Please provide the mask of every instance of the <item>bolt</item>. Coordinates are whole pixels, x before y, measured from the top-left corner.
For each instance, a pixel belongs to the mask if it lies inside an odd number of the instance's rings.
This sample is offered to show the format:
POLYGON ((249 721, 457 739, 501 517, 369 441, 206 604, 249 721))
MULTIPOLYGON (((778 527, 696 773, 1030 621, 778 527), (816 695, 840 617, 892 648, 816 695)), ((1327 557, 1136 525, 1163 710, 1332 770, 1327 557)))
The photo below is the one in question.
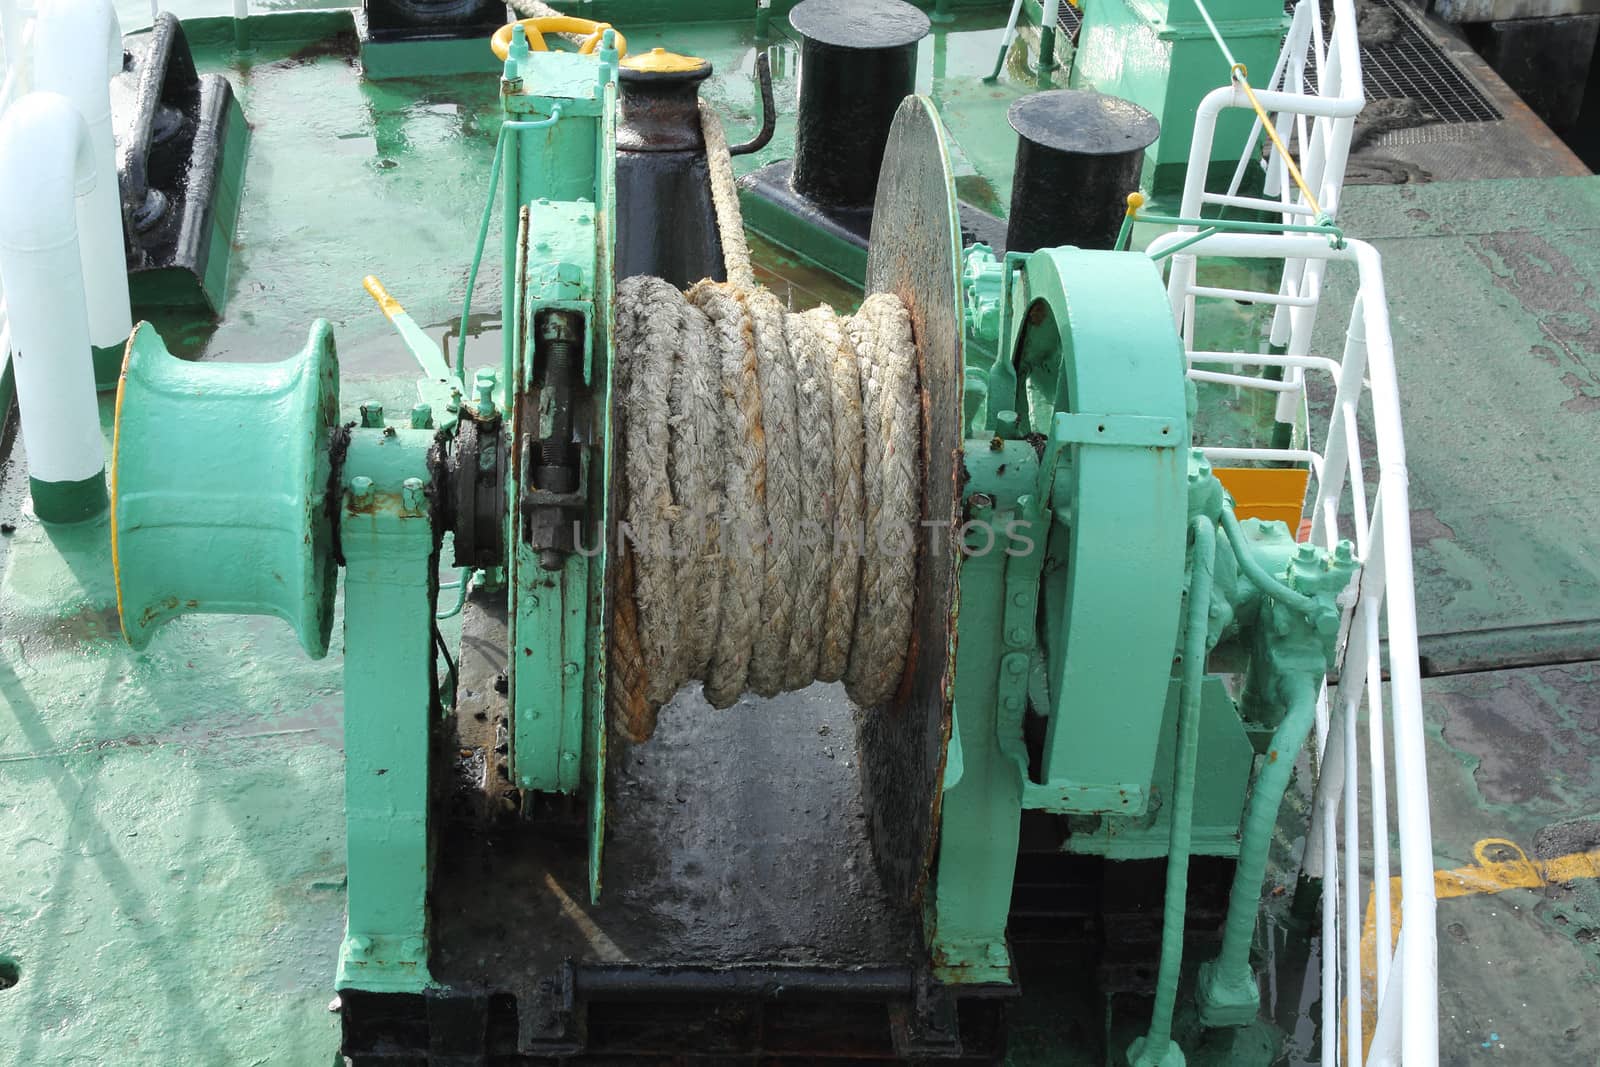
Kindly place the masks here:
POLYGON ((563 665, 563 673, 567 676, 573 676, 577 674, 579 669, 578 664, 574 662, 568 662, 563 665))
POLYGON ((1009 657, 1009 661, 1007 667, 1008 673, 1015 675, 1022 675, 1026 669, 1026 664, 1024 660, 1020 655, 1013 657, 1009 657))
POLYGON ((996 414, 997 431, 1001 437, 1006 438, 1014 436, 1018 419, 1017 412, 1009 410, 1002 410, 996 414))
POLYGON ((1336 546, 1334 552, 1334 557, 1335 561, 1341 564, 1348 564, 1352 562, 1354 558, 1353 544, 1350 540, 1341 539, 1336 546))
POLYGON ((365 958, 369 956, 372 948, 371 939, 364 935, 354 935, 349 938, 347 943, 350 955, 355 958, 365 958))
POLYGON ((577 761, 577 755, 573 752, 567 751, 562 753, 562 762, 571 763, 577 761))
POLYGON ((1009 711, 1015 712, 1021 709, 1022 702, 1019 696, 1013 694, 1005 697, 1003 701, 1003 706, 1009 711))
POLYGON ((410 424, 413 429, 427 429, 432 427, 432 414, 431 405, 424 403, 418 403, 411 409, 410 424))
POLYGON ((450 393, 450 400, 447 406, 447 411, 451 413, 455 413, 459 411, 462 394, 458 388, 452 387, 450 393))
POLYGON ((1027 631, 1021 627, 1013 627, 1008 633, 1008 641, 1013 645, 1019 646, 1025 644, 1027 640, 1027 631))
POLYGON ((403 508, 408 511, 419 513, 423 510, 425 500, 424 485, 421 479, 414 477, 404 479, 402 486, 402 500, 403 508))
POLYGON ((496 377, 493 371, 488 369, 482 369, 477 372, 474 378, 474 387, 477 397, 477 411, 479 419, 485 419, 493 417, 497 411, 493 400, 493 393, 496 383, 496 377))
POLYGON ((381 428, 384 424, 384 410, 382 404, 376 401, 370 400, 361 404, 360 409, 361 425, 365 428, 381 428))
POLYGON ((356 476, 351 479, 350 488, 353 502, 358 505, 365 505, 370 504, 374 496, 373 480, 369 477, 363 476, 356 476))
POLYGON ((1012 604, 1018 607, 1024 607, 1027 603, 1027 593, 1018 591, 1012 595, 1012 604))
POLYGON ((419 936, 410 936, 403 940, 400 947, 400 954, 403 959, 419 960, 423 958, 426 952, 426 944, 423 938, 419 936))
POLYGON ((1307 542, 1302 542, 1297 546, 1295 559, 1299 562, 1312 562, 1316 560, 1317 555, 1315 546, 1307 542))

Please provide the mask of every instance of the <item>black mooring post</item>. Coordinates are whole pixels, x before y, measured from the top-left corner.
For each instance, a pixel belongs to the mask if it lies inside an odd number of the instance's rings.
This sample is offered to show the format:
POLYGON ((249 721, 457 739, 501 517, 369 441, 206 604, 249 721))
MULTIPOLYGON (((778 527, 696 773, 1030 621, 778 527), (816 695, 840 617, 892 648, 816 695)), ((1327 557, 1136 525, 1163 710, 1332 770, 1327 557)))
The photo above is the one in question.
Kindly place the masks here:
POLYGON ((616 133, 616 175, 617 227, 615 275, 619 279, 642 274, 660 277, 684 289, 705 277, 720 281, 726 277, 712 198, 707 153, 701 125, 698 89, 712 71, 711 64, 698 58, 670 55, 659 50, 624 60, 618 72, 620 92, 616 133))
POLYGON ((903 99, 915 91, 917 44, 930 30, 930 20, 921 10, 901 0, 804 0, 790 13, 790 23, 801 39, 801 61, 797 126, 792 181, 794 191, 821 205, 870 206, 875 198, 877 180, 892 120, 903 99))
POLYGON ((1007 251, 1022 252, 1067 245, 1093 249, 1112 249, 1125 213, 1127 194, 1138 190, 1145 149, 1157 139, 1161 125, 1151 113, 1129 101, 1090 90, 1057 90, 1033 94, 1016 101, 1008 110, 1008 120, 1019 137, 1007 231, 1007 251))

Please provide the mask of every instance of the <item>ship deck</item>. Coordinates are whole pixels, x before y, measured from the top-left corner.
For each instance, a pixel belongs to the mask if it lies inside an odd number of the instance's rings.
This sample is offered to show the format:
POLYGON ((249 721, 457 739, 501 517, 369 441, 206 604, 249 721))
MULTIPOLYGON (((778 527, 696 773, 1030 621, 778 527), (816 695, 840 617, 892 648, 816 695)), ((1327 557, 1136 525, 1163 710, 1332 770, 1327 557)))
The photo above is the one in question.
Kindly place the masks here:
MULTIPOLYGON (((28 514, 25 457, 8 430, 0 487, 0 852, 12 860, 0 876, 0 1063, 336 1063, 340 1024, 328 1008, 344 910, 340 617, 329 657, 310 662, 279 621, 194 616, 174 622, 141 654, 120 639, 105 521, 49 529, 28 514)), ((1341 222, 1384 254, 1408 433, 1436 865, 1443 872, 1521 855, 1546 863, 1439 903, 1442 1062, 1494 1055, 1550 1065, 1600 1062, 1600 639, 1600 538, 1594 492, 1600 468, 1600 178, 1569 176, 1348 187, 1341 222)), ((240 58, 201 22, 190 26, 200 67, 231 76, 253 131, 224 319, 157 319, 174 352, 196 359, 279 360, 299 349, 311 318, 328 317, 338 336, 347 417, 367 398, 409 407, 415 370, 360 283, 374 272, 436 338, 458 312, 493 148, 497 93, 492 75, 372 82, 362 79, 345 15, 258 17, 255 52, 240 58)), ((962 151, 963 195, 1005 205, 1013 148, 1004 108, 1027 88, 1008 74, 997 87, 978 81, 992 64, 1004 11, 938 27, 922 73, 962 151)), ((1184 1041, 1192 1062, 1312 1062, 1316 1057, 1315 939, 1287 909, 1269 930, 1270 1006, 1276 1023, 1184 1041)), ((1034 968, 1012 1013, 1011 1063, 1107 1062, 1101 1021, 1062 1008, 1076 974, 1034 968)), ((757 125, 748 25, 627 26, 636 49, 659 43, 712 58, 718 72, 705 90, 738 140, 757 125)), ((756 243, 765 278, 800 305, 854 300, 848 287, 756 243)), ((1350 295, 1334 274, 1322 320, 1335 351, 1350 295)), ((741 171, 789 154, 793 123, 785 118, 770 148, 739 161, 741 171)), ((487 256, 474 307, 498 309, 499 270, 487 256)), ((492 314, 471 339, 479 358, 498 348, 492 314)), ((773 70, 780 101, 793 89, 793 54, 773 70)), ((1242 310, 1228 329, 1256 330, 1260 320, 1242 310)), ((1292 889, 1292 868, 1273 875, 1292 889)))

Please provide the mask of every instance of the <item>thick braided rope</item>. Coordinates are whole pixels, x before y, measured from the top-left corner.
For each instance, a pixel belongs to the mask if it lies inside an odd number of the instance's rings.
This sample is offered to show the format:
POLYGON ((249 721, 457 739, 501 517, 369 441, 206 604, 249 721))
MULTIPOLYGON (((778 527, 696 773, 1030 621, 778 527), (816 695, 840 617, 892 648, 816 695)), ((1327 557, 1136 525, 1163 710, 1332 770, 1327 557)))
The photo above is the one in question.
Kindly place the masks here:
POLYGON ((915 552, 920 514, 920 411, 916 383, 916 355, 908 313, 896 297, 881 292, 868 297, 846 328, 858 354, 866 433, 863 475, 866 508, 860 592, 849 664, 844 680, 851 699, 867 708, 887 701, 894 693, 904 669, 914 603, 915 552))
POLYGON ((724 492, 720 510, 723 561, 719 619, 713 653, 705 679, 705 698, 716 708, 731 706, 746 689, 765 576, 765 445, 754 333, 741 291, 730 284, 702 281, 689 291, 689 301, 708 318, 710 347, 705 353, 685 353, 683 358, 713 360, 721 370, 724 492))
POLYGON ((762 287, 744 293, 754 335, 761 395, 765 472, 762 497, 766 511, 760 529, 766 533, 765 571, 760 602, 760 625, 755 641, 746 685, 759 696, 772 697, 785 689, 796 589, 800 580, 798 543, 801 512, 800 470, 802 445, 797 427, 794 366, 784 336, 784 308, 776 296, 762 287))
POLYGON ((726 480, 721 429, 724 423, 722 374, 719 362, 711 358, 681 358, 681 353, 710 353, 709 322, 675 287, 658 279, 661 301, 672 303, 673 313, 682 317, 681 347, 667 357, 673 361, 669 424, 671 440, 670 472, 673 497, 679 511, 673 530, 672 546, 678 589, 680 668, 688 677, 704 677, 714 654, 720 616, 723 559, 717 509, 725 494, 726 480))
MULTIPOLYGON (((683 349, 684 318, 676 304, 661 291, 673 288, 650 278, 629 278, 618 285, 616 330, 618 346, 632 354, 632 358, 620 362, 618 400, 622 411, 624 476, 628 488, 624 518, 642 560, 668 552, 675 509, 671 484, 665 466, 655 460, 669 451, 669 408, 673 352, 683 349)), ((650 703, 662 704, 676 692, 671 680, 678 675, 677 590, 671 571, 661 567, 635 566, 634 595, 641 619, 640 646, 648 683, 646 692, 650 703)))
POLYGON ((723 254, 725 276, 730 283, 744 290, 754 289, 755 283, 739 205, 734 174, 723 129, 714 109, 703 100, 699 104, 702 134, 706 143, 710 188, 723 254))
POLYGON ((659 279, 635 278, 619 285, 617 319, 622 515, 632 530, 618 588, 617 621, 628 623, 626 655, 612 675, 643 690, 612 702, 614 722, 635 741, 649 736, 657 709, 685 684, 703 678, 705 697, 715 707, 728 707, 747 691, 768 695, 843 676, 853 701, 869 708, 891 700, 904 673, 915 597, 915 550, 921 479, 916 357, 907 314, 892 296, 874 295, 848 323, 826 308, 786 315, 772 294, 704 280, 684 296, 659 279))
POLYGON ((838 327, 831 309, 822 307, 784 317, 784 338, 795 369, 797 430, 800 435, 800 515, 795 539, 798 567, 785 689, 798 689, 819 677, 832 561, 829 503, 835 486, 831 463, 809 461, 834 443, 832 367, 839 341, 838 327))
POLYGON ((833 449, 831 460, 831 489, 824 506, 827 542, 828 581, 817 675, 819 681, 831 682, 841 680, 848 666, 858 600, 861 556, 853 532, 861 528, 864 518, 862 475, 864 460, 864 429, 857 353, 840 319, 826 306, 816 320, 831 349, 826 379, 829 384, 833 449))

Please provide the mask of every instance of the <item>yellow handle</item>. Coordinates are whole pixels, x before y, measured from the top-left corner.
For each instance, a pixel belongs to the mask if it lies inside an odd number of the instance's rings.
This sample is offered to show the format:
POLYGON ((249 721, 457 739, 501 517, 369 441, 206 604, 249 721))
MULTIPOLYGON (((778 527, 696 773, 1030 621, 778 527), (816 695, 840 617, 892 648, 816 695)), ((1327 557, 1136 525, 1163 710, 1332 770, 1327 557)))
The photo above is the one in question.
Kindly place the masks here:
MULTIPOLYGON (((592 54, 599 47, 606 29, 615 29, 609 23, 569 16, 545 16, 525 19, 502 26, 491 38, 491 48, 495 56, 502 61, 507 58, 514 26, 523 26, 531 51, 547 51, 548 47, 544 39, 544 34, 580 34, 586 36, 579 49, 580 54, 592 54)), ((627 55, 626 40, 621 31, 615 31, 615 45, 619 57, 627 55)))
POLYGON ((393 319, 395 315, 405 313, 403 308, 398 301, 391 296, 378 278, 372 275, 368 275, 363 280, 363 286, 377 303, 388 318, 393 319))

